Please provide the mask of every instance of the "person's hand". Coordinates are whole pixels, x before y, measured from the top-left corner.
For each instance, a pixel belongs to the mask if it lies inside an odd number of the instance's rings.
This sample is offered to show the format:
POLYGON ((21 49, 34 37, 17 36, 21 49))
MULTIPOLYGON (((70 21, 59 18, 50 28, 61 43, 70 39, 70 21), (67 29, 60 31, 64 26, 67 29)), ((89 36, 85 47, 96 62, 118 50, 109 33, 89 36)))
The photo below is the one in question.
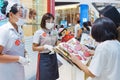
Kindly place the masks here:
POLYGON ((30 62, 27 64, 30 64, 31 60, 30 61, 30 57, 28 53, 26 53, 25 58, 30 62))
POLYGON ((25 65, 29 64, 30 62, 31 61, 27 58, 20 56, 19 55, 19 59, 18 62, 24 66, 25 65))
POLYGON ((91 57, 92 56, 94 56, 95 51, 94 50, 90 50, 91 57))
POLYGON ((53 46, 49 45, 44 45, 44 49, 47 49, 51 51, 52 53, 53 50, 53 46))
POLYGON ((48 54, 54 54, 56 52, 52 51, 48 54))

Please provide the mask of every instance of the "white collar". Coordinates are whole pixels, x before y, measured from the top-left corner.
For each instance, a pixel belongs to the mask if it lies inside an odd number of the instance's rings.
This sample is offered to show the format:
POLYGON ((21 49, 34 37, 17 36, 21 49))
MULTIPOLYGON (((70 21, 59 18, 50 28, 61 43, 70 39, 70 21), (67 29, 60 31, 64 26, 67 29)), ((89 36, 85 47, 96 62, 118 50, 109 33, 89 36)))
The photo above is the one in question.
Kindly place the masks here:
POLYGON ((8 20, 7 25, 8 25, 10 26, 6 26, 11 30, 12 30, 17 33, 21 34, 21 32, 22 32, 20 27, 18 27, 18 33, 16 30, 10 22, 8 20))

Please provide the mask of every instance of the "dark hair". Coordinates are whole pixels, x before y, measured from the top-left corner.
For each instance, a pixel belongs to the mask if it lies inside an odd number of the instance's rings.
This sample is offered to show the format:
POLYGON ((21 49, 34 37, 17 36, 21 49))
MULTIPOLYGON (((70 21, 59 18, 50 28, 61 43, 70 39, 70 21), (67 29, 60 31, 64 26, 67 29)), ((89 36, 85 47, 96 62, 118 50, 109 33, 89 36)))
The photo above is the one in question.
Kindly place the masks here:
MULTIPOLYGON (((9 13, 6 13, 6 9, 9 3, 7 2, 9 1, 4 1, 3 3, 4 5, 1 10, 2 13, 7 15, 5 16, 8 17, 9 17, 9 13)), ((11 13, 16 14, 18 11, 17 6, 19 5, 15 4, 11 7, 10 12, 13 12, 11 13)))
POLYGON ((78 20, 77 23, 80 24, 80 20, 78 20))
POLYGON ((89 26, 88 28, 88 23, 87 22, 83 22, 83 27, 84 27, 88 30, 86 31, 90 31, 89 26))
POLYGON ((4 14, 6 14, 6 8, 8 4, 8 1, 4 1, 3 3, 3 7, 1 8, 1 12, 4 14))
POLYGON ((91 22, 89 21, 87 21, 88 26, 91 26, 91 22))
POLYGON ((46 20, 53 18, 54 21, 54 17, 51 13, 47 13, 45 14, 44 14, 42 18, 41 22, 40 26, 41 24, 41 28, 45 28, 46 30, 46 20))
POLYGON ((55 28, 58 29, 58 25, 55 25, 55 28))
POLYGON ((64 28, 64 25, 61 25, 60 28, 64 28))
POLYGON ((67 32, 67 29, 65 28, 57 35, 62 36, 62 31, 63 33, 66 29, 67 32))
POLYGON ((109 18, 114 22, 117 27, 120 26, 120 14, 116 8, 113 6, 109 5, 107 6, 103 9, 100 11, 100 15, 102 15, 109 18))
POLYGON ((102 42, 106 40, 118 39, 117 38, 117 28, 114 23, 113 21, 108 18, 104 17, 100 18, 99 18, 96 20, 95 21, 92 26, 92 33, 91 33, 93 38, 98 42, 102 42))

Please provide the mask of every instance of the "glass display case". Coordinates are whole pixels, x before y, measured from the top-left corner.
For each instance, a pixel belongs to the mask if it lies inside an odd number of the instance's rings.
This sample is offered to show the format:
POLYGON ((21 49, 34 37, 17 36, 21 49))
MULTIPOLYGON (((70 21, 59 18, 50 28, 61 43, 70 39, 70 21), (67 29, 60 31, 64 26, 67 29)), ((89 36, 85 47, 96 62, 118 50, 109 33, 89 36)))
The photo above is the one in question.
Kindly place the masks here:
POLYGON ((47 1, 48 0, 20 0, 21 2, 22 3, 23 3, 28 10, 27 20, 25 21, 27 21, 26 25, 23 26, 23 28, 25 36, 32 36, 36 30, 40 28, 40 22, 42 17, 45 12, 47 12, 47 3, 46 5, 47 1))
POLYGON ((58 9, 56 5, 55 11, 55 15, 56 19, 55 21, 57 24, 61 24, 59 23, 63 20, 66 20, 68 24, 70 24, 74 25, 77 20, 79 20, 79 8, 77 4, 76 6, 72 8, 68 8, 70 7, 63 9, 65 8, 60 8, 58 9))

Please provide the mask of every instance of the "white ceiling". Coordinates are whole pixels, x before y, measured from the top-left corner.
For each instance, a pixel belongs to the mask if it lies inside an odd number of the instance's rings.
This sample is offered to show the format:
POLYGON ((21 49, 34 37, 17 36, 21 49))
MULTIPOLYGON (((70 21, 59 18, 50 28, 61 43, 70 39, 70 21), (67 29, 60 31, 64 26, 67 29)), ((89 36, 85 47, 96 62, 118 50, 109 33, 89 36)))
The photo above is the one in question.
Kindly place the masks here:
POLYGON ((120 3, 120 0, 55 0, 55 2, 79 2, 83 3, 92 2, 109 2, 116 3, 120 3))
POLYGON ((107 5, 110 4, 116 7, 120 13, 120 0, 55 0, 55 2, 80 2, 80 4, 84 3, 88 4, 86 3, 96 3, 98 10, 102 9, 103 8, 107 5))
POLYGON ((55 2, 80 2, 80 0, 55 0, 55 2))

